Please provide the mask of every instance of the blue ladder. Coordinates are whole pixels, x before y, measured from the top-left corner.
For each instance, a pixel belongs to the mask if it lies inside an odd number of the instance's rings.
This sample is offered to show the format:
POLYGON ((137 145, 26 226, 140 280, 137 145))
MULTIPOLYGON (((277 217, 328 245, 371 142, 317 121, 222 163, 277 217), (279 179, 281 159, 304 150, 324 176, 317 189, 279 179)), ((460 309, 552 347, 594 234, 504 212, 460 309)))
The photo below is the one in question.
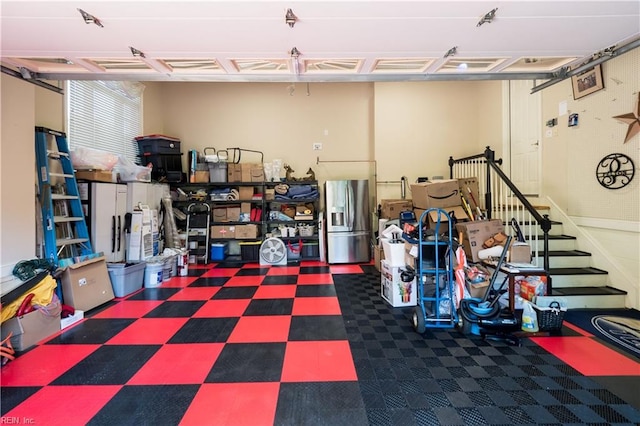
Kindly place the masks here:
POLYGON ((42 127, 35 127, 35 143, 40 202, 42 209, 42 218, 44 246, 44 257, 52 262, 55 267, 65 267, 82 257, 93 254, 74 170, 69 153, 68 144, 64 133, 42 127))

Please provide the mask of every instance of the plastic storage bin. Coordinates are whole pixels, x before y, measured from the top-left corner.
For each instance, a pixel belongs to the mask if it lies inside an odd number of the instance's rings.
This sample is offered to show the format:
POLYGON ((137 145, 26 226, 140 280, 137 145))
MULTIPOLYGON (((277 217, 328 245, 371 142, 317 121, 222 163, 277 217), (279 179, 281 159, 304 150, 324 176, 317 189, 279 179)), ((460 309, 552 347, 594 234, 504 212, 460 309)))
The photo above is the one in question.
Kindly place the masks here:
POLYGON ((143 287, 144 280, 145 262, 138 263, 108 263, 107 267, 115 297, 123 297, 136 291, 143 287))
POLYGON ((177 140, 161 138, 141 138, 137 140, 140 155, 151 154, 181 154, 181 142, 177 140))
POLYGON ((240 250, 241 260, 246 261, 259 261, 261 242, 259 241, 255 242, 239 242, 240 250))
POLYGON ((225 260, 228 252, 228 243, 211 243, 210 257, 212 261, 220 261, 225 260))
POLYGON ((227 182, 227 162, 208 162, 209 178, 210 183, 223 183, 227 182))

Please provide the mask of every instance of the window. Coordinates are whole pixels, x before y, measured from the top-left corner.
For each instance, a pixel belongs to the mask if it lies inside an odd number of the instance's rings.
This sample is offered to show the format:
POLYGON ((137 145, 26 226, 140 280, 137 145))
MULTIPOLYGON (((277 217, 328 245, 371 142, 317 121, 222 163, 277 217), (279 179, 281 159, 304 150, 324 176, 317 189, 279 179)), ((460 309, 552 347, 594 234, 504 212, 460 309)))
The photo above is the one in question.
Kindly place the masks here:
POLYGON ((127 82, 101 81, 69 81, 67 93, 67 133, 70 149, 81 146, 103 150, 120 155, 134 162, 137 160, 137 146, 133 138, 140 135, 142 130, 142 91, 144 87, 141 83, 127 82))

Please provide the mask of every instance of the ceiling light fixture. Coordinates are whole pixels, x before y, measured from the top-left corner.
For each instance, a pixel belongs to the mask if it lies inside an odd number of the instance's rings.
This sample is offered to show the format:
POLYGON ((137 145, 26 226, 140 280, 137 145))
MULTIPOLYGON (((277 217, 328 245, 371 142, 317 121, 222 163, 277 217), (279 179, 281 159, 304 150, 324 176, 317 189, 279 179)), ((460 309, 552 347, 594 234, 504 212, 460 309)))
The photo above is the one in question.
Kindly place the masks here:
POLYGON ((288 8, 285 15, 285 23, 291 28, 293 28, 298 19, 296 15, 293 12, 291 8, 288 8))
POLYGON ((77 10, 79 11, 86 24, 92 24, 92 23, 100 27, 104 27, 100 20, 94 16, 79 8, 77 10))
POLYGON ((139 58, 144 58, 146 57, 144 53, 141 51, 133 47, 129 46, 130 49, 133 56, 139 58))
POLYGON ((491 23, 495 17, 496 11, 497 13, 498 8, 494 8, 494 9, 484 15, 477 24, 477 28, 485 23, 491 23))
POLYGON ((457 46, 454 46, 445 53, 444 58, 445 58, 456 55, 457 53, 457 46))

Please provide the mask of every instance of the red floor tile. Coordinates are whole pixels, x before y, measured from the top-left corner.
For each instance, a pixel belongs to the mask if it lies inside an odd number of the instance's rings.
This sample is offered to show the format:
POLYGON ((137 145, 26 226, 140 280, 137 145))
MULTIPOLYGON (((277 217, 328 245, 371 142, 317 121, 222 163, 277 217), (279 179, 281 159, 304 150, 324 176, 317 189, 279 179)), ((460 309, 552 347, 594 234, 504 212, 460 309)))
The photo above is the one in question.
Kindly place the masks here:
POLYGON ((190 384, 202 384, 225 345, 221 343, 191 343, 189 344, 164 344, 143 367, 129 380, 128 385, 190 384))
POLYGON ((572 330, 577 332, 586 337, 593 337, 593 335, 582 329, 564 320, 563 325, 564 326, 572 330))
POLYGON ((211 318, 234 317, 240 317, 245 311, 252 299, 229 299, 227 300, 211 300, 206 302, 193 316, 193 318, 211 318))
POLYGON ((178 276, 170 278, 168 281, 163 281, 162 286, 162 287, 175 288, 186 287, 191 284, 191 283, 197 279, 197 277, 183 277, 178 276))
POLYGON ((235 275, 240 269, 241 268, 218 268, 216 269, 212 269, 208 271, 201 275, 201 277, 231 277, 235 275))
POLYGON ((241 317, 227 340, 230 343, 246 343, 269 342, 285 342, 288 338, 291 320, 291 316, 255 316, 241 317))
POLYGON ((307 267, 316 266, 327 266, 327 263, 316 260, 305 260, 301 261, 301 266, 307 267))
POLYGON ((107 344, 117 345, 138 344, 165 344, 188 320, 188 318, 140 318, 127 327, 107 342, 107 344))
POLYGON ((253 297, 253 299, 262 299, 285 298, 294 298, 296 293, 297 285, 263 285, 259 287, 253 297))
POLYGON ((342 315, 337 297, 299 297, 294 300, 292 315, 342 315))
POLYGON ((111 318, 139 318, 145 315, 163 303, 165 302, 161 300, 154 300, 132 301, 125 300, 120 302, 115 305, 108 308, 103 311, 96 314, 92 318, 102 319, 111 318))
POLYGON ((219 291, 220 287, 186 287, 166 300, 176 301, 203 300, 208 300, 219 291))
POLYGON ((48 345, 38 346, 31 350, 19 356, 14 360, 3 366, 0 372, 0 381, 3 387, 10 386, 43 386, 48 384, 82 360, 100 347, 102 345, 96 345, 84 344, 82 345, 48 345))
POLYGON ((314 341, 310 342, 287 342, 281 381, 286 382, 342 381, 356 381, 357 377, 348 341, 314 341))
POLYGON ((276 275, 298 275, 299 273, 299 267, 295 266, 272 266, 267 273, 267 275, 271 276, 276 275))
POLYGON ((332 274, 359 274, 363 273, 361 266, 357 265, 349 264, 351 265, 334 265, 330 266, 330 270, 332 274))
POLYGON ((7 419, 17 418, 21 421, 13 424, 24 424, 62 426, 86 425, 95 414, 120 390, 121 386, 115 385, 102 385, 100 386, 53 386, 42 388, 13 410, 9 412, 1 418, 0 423, 7 423, 7 419))
POLYGON ((314 285, 323 284, 334 284, 332 274, 302 274, 298 276, 297 284, 301 285, 310 284, 314 285))
POLYGON ((239 276, 231 277, 224 285, 225 287, 250 286, 256 286, 261 284, 265 276, 259 275, 261 276, 239 276))
POLYGON ((592 338, 588 337, 534 337, 530 339, 581 373, 587 376, 640 376, 640 363, 629 358, 603 345, 592 338))
POLYGON ((241 426, 257 426, 266 425, 270 426, 274 424, 275 415, 279 390, 279 383, 231 383, 229 384, 206 384, 202 385, 184 416, 180 424, 184 426, 194 425, 241 426))

